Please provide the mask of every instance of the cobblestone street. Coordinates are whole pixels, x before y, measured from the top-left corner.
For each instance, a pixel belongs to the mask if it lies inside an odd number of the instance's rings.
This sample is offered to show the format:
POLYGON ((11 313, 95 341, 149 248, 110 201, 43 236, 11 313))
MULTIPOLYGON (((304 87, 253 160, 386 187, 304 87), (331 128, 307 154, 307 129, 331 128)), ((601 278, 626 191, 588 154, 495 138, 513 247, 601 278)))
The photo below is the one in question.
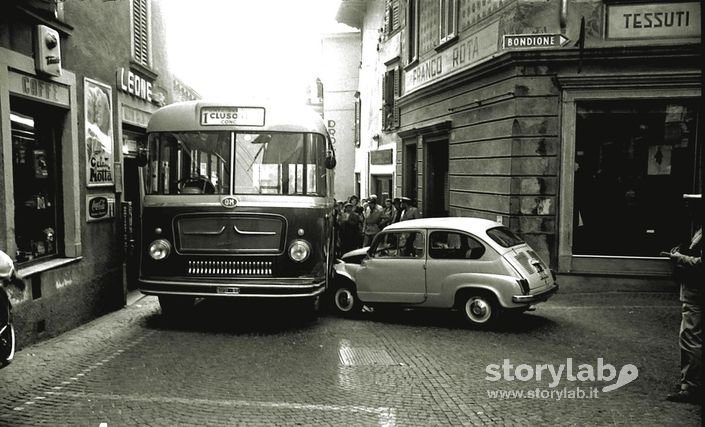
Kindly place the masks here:
MULTIPOLYGON (((677 425, 701 425, 701 408, 663 400, 677 382, 679 357, 677 341, 680 308, 675 293, 610 293, 560 294, 534 312, 508 320, 488 331, 463 328, 451 314, 442 312, 393 312, 367 313, 353 321, 324 314, 313 323, 270 306, 247 307, 227 301, 218 303, 209 300, 198 305, 190 322, 171 324, 161 316, 156 298, 148 297, 63 335, 22 349, 12 364, 0 372, 0 424, 9 426, 36 425, 269 425, 677 425), (515 368, 519 365, 565 364, 570 357, 575 374, 580 363, 598 367, 598 358, 617 369, 629 363, 638 367, 638 378, 616 390, 602 393, 601 388, 616 381, 569 381, 565 373, 556 387, 549 388, 550 376, 522 381, 488 381, 487 366, 509 359, 515 368), (596 398, 568 398, 547 392, 577 389, 598 389, 596 398), (494 391, 525 391, 546 390, 542 398, 492 397, 494 391)), ((518 377, 526 377, 527 368, 515 370, 518 377)))

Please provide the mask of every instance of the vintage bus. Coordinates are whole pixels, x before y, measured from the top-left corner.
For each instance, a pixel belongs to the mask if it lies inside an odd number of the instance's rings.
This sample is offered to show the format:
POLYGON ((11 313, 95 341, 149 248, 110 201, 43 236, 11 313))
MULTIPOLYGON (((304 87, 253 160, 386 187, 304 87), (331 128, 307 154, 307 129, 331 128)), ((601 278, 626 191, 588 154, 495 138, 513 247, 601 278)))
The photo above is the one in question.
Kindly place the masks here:
POLYGON ((316 311, 319 296, 325 291, 333 268, 333 175, 335 156, 330 138, 321 116, 306 108, 220 104, 211 102, 191 101, 166 106, 154 113, 149 122, 143 172, 144 190, 141 217, 141 247, 138 285, 141 293, 158 296, 162 311, 166 315, 182 312, 201 297, 264 298, 303 302, 316 311))

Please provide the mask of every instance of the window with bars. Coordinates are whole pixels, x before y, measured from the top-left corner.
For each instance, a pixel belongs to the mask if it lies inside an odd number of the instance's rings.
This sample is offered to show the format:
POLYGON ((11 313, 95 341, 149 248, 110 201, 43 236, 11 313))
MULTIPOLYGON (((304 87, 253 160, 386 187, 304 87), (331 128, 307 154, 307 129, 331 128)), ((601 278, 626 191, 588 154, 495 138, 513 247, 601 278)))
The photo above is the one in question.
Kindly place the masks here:
POLYGON ((400 111, 397 103, 397 99, 400 95, 400 85, 401 71, 399 67, 396 67, 385 72, 383 76, 383 106, 382 110, 383 114, 382 119, 382 126, 384 130, 388 130, 398 128, 400 125, 400 111))
POLYGON ((388 36, 394 33, 399 30, 401 25, 400 10, 400 0, 386 0, 385 9, 385 35, 388 36))
POLYGON ((457 0, 439 0, 440 13, 439 16, 439 25, 440 43, 443 43, 455 37, 457 32, 457 0))
POLYGON ((132 35, 133 59, 138 63, 145 66, 150 66, 150 44, 149 11, 148 0, 132 0, 132 35))
POLYGON ((414 63, 418 58, 418 38, 419 40, 418 4, 419 0, 407 0, 406 18, 407 46, 407 63, 414 63))

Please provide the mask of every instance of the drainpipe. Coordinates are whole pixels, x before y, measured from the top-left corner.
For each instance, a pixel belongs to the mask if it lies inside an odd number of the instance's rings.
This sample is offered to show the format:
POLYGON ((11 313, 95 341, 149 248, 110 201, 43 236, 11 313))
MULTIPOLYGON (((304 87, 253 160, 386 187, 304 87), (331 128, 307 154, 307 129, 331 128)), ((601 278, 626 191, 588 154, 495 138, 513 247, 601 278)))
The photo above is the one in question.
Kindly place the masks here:
POLYGON ((561 33, 564 35, 567 24, 567 16, 568 0, 561 0, 560 9, 560 23, 561 33))

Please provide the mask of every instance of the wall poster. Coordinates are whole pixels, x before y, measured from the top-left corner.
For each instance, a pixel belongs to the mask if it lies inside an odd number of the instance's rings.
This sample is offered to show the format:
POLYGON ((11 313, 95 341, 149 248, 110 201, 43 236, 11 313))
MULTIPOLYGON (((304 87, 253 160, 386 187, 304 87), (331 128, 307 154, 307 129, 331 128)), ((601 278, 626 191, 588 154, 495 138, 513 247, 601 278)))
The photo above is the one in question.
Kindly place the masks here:
POLYGON ((114 185, 114 151, 112 109, 112 90, 110 86, 85 77, 84 82, 85 141, 87 153, 86 161, 87 173, 87 187, 104 186, 114 185))

